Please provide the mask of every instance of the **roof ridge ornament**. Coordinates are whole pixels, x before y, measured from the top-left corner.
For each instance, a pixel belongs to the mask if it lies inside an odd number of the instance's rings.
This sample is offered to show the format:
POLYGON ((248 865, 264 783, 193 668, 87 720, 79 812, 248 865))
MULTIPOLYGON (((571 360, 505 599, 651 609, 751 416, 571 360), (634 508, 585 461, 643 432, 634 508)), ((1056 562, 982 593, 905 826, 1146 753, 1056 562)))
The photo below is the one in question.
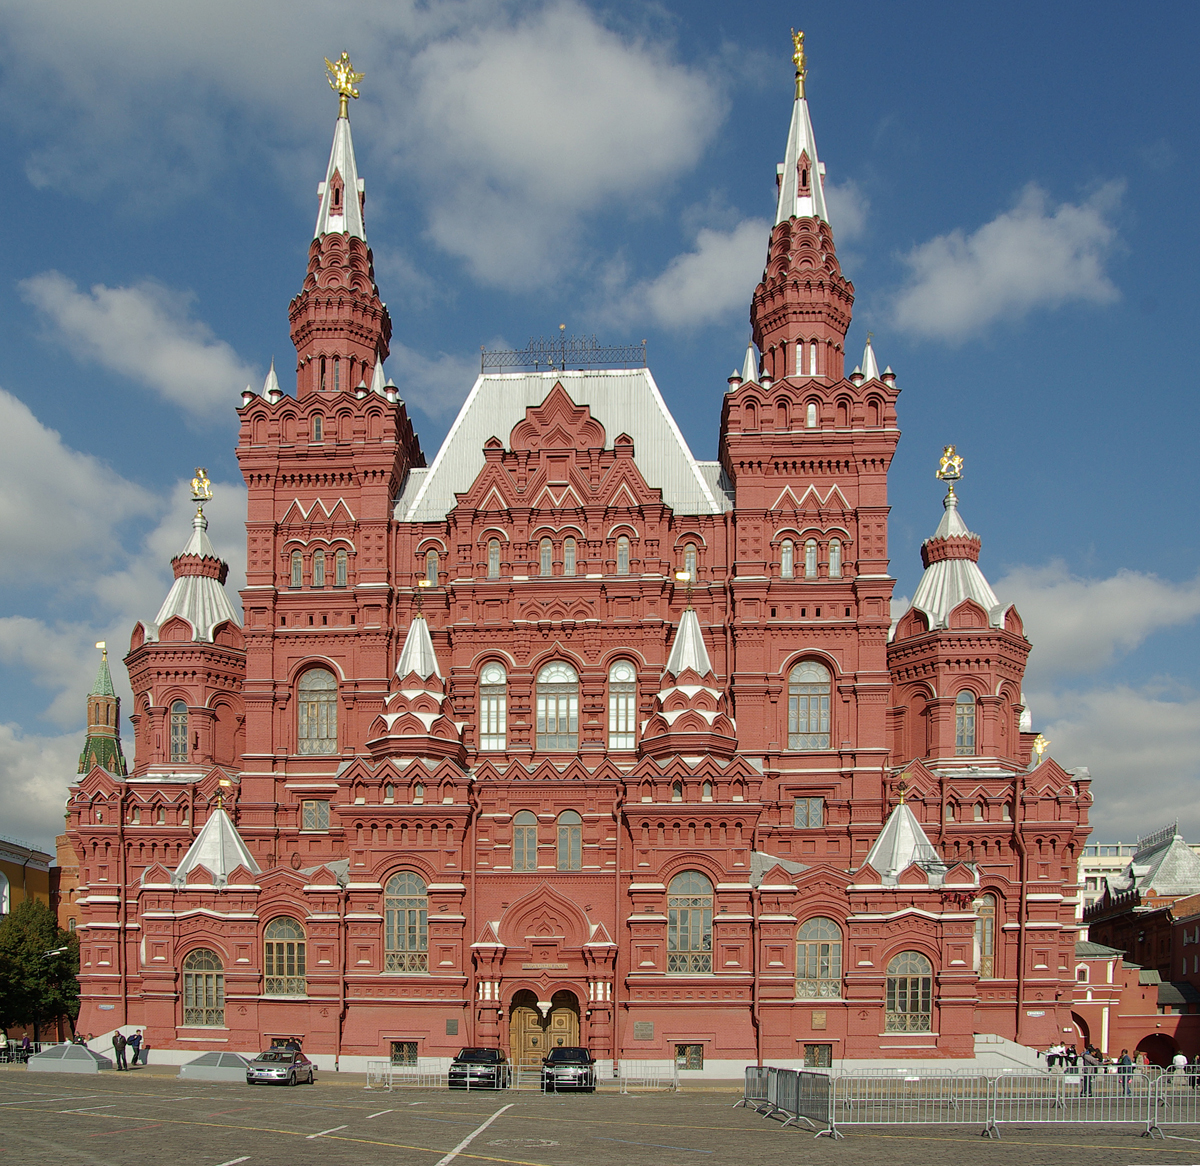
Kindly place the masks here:
POLYGON ((961 480, 964 463, 964 459, 956 453, 956 446, 951 444, 944 447, 937 472, 935 476, 948 484, 947 500, 956 498, 954 487, 954 483, 961 480))
POLYGON ((366 75, 360 72, 355 72, 347 52, 344 49, 335 63, 325 58, 329 84, 332 90, 339 95, 339 119, 348 119, 348 100, 352 98, 356 99, 360 96, 356 86, 366 75))
POLYGON ((213 494, 211 482, 207 475, 206 469, 202 467, 197 467, 191 483, 192 495, 192 500, 197 503, 197 518, 203 518, 203 506, 212 500, 213 494))
POLYGON ((807 64, 804 43, 805 34, 802 30, 798 32, 792 28, 791 33, 793 45, 793 63, 795 67, 796 97, 801 98, 805 96, 805 82, 807 71, 807 64))

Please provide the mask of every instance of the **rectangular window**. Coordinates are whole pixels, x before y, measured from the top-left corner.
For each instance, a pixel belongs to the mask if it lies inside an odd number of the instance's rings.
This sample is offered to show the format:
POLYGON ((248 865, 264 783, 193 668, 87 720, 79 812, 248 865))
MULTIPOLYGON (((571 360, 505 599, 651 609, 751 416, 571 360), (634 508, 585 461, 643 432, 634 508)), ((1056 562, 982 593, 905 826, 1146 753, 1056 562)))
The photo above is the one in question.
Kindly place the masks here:
POLYGON ((832 1068, 832 1054, 833 1046, 829 1044, 805 1044, 805 1068, 832 1068))
POLYGON ((418 1063, 418 1043, 414 1041, 391 1041, 390 1061, 393 1066, 416 1067, 418 1063))
POLYGON ((789 689, 789 748, 811 750, 828 749, 830 741, 830 708, 829 683, 792 683, 789 689))
POLYGON ((329 810, 329 802, 321 800, 303 800, 302 805, 302 823, 301 828, 305 830, 328 830, 330 821, 329 810))
POLYGON ((537 705, 537 742, 539 750, 576 750, 578 746, 578 685, 559 685, 543 684, 538 686, 537 705))
POLYGON ((700 1044, 676 1044, 675 1049, 675 1057, 677 1069, 696 1070, 704 1069, 704 1046, 700 1044))
POLYGON ((609 748, 613 750, 630 750, 635 748, 636 685, 610 682, 609 709, 609 748))
POLYGON ((808 797, 804 798, 797 798, 794 804, 794 827, 801 829, 821 828, 824 824, 824 799, 819 797, 808 797))
POLYGON ((558 830, 557 863, 557 869, 574 871, 581 870, 581 827, 576 825, 559 825, 558 830))
POLYGON ((535 871, 537 867, 537 826, 517 826, 514 830, 513 855, 513 871, 535 871))
POLYGON ((480 731, 480 749, 487 751, 503 751, 506 747, 506 686, 481 686, 480 731))

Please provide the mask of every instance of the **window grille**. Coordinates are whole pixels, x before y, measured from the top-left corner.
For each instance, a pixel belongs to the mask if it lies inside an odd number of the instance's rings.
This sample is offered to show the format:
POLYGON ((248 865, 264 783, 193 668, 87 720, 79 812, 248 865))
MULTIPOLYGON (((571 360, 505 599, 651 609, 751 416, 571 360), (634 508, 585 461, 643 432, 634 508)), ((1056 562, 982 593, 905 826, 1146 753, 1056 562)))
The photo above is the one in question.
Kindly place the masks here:
POLYGON ((418 1041, 390 1041, 390 1064, 399 1067, 416 1067, 418 1063, 418 1041))
POLYGON ((841 997, 842 961, 842 932, 834 920, 818 916, 803 924, 797 931, 796 999, 835 999, 841 997))
POLYGON ((955 706, 956 742, 956 756, 974 756, 976 741, 976 705, 974 693, 964 690, 958 695, 955 706))
POLYGON ((794 810, 794 827, 802 829, 818 828, 824 826, 824 799, 820 797, 804 797, 795 799, 794 810))
POLYGON ((332 672, 326 669, 316 668, 308 671, 301 677, 298 687, 298 750, 300 754, 325 754, 337 752, 337 682, 332 672))
POLYGON ((507 676, 503 666, 496 663, 486 664, 481 673, 480 696, 480 749, 487 751, 505 750, 506 745, 507 691, 507 676))
POLYGON ((628 575, 630 571, 630 543, 628 537, 622 536, 617 539, 617 575, 628 575))
POLYGON ((564 567, 563 574, 566 576, 574 576, 576 572, 577 544, 575 538, 566 538, 564 542, 564 567))
POLYGON ((385 972, 424 972, 428 970, 428 903, 425 883, 413 872, 401 872, 389 878, 385 890, 385 972))
POLYGON ((559 815, 557 836, 557 869, 571 871, 581 870, 581 843, 582 821, 578 813, 568 809, 559 815))
POLYGON ((492 539, 488 541, 487 554, 487 577, 490 579, 495 579, 500 577, 500 543, 498 539, 492 539))
POLYGON ((804 661, 794 668, 789 679, 789 695, 788 718, 789 748, 796 750, 815 750, 828 749, 830 744, 830 702, 831 676, 829 670, 815 661, 804 661))
POLYGON ((713 895, 712 885, 707 878, 697 872, 685 872, 673 878, 668 888, 668 972, 685 973, 710 973, 712 969, 712 929, 713 895))
POLYGON ((186 703, 180 700, 172 703, 170 717, 170 760, 174 763, 187 763, 189 751, 188 712, 186 703))
POLYGON ((704 1069, 704 1046, 700 1044, 675 1044, 675 1060, 677 1069, 695 1070, 704 1069))
POLYGON ((313 587, 324 587, 325 583, 325 551, 317 550, 313 556, 312 581, 313 587))
POLYGON ((264 987, 267 995, 305 996, 306 992, 306 943, 304 930, 300 923, 290 918, 283 917, 272 920, 267 926, 264 933, 264 987))
POLYGON ((537 748, 544 751, 575 751, 578 747, 579 683, 577 674, 572 667, 562 662, 554 662, 542 668, 537 677, 537 748))
POLYGON ((183 989, 183 1025, 188 1026, 224 1027, 224 990, 223 965, 217 953, 207 949, 195 949, 184 958, 182 967, 183 989))
POLYGON ((901 952, 888 963, 886 977, 885 1032, 927 1032, 932 1030, 932 964, 921 952, 901 952))
POLYGON ((636 671, 629 661, 618 661, 611 666, 609 673, 609 750, 629 750, 634 748, 636 743, 636 671))
POLYGON ((513 849, 512 870, 517 871, 537 871, 537 820, 534 814, 528 811, 519 811, 514 818, 513 849))
POLYGON ((794 577, 794 542, 788 538, 782 544, 781 550, 780 571, 781 578, 790 579, 794 577))
POLYGON ((329 802, 324 800, 303 800, 302 805, 302 822, 301 829, 306 830, 328 830, 330 821, 329 812, 329 802))

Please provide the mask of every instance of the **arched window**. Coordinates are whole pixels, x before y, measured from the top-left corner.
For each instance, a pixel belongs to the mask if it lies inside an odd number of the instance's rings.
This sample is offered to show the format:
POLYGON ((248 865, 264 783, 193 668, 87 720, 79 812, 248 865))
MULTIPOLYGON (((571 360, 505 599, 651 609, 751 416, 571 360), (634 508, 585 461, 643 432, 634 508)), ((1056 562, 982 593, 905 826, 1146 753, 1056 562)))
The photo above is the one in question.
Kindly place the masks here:
POLYGON ((630 543, 628 537, 624 536, 620 536, 617 540, 617 575, 628 575, 630 571, 630 543))
POLYGON ((794 542, 790 539, 785 539, 781 545, 780 572, 781 578, 790 579, 794 577, 794 542))
POLYGON ((713 889, 708 879, 700 873, 688 871, 676 876, 668 886, 668 972, 689 973, 710 973, 712 969, 712 933, 713 889))
POLYGON ((11 909, 10 896, 10 885, 8 880, 4 873, 0 871, 0 917, 9 914, 11 909))
POLYGON ((306 994, 306 952, 305 931, 299 922, 286 916, 271 921, 264 930, 264 992, 269 995, 302 996, 306 994))
POLYGON ((313 555, 312 578, 312 583, 313 587, 324 587, 325 583, 325 554, 323 550, 316 550, 313 555))
POLYGON ((543 576, 549 576, 553 574, 553 547, 550 538, 543 538, 540 543, 540 574, 543 576))
POLYGON ((414 783, 412 791, 412 804, 424 804, 425 788, 422 783, 414 783))
POLYGON ((340 358, 336 357, 333 360, 333 390, 335 393, 340 391, 340 358))
POLYGON ((929 1032, 932 1027, 932 967, 930 961, 920 952, 907 951, 897 955, 888 964, 886 974, 885 1032, 929 1032))
POLYGON ((958 696, 955 705, 956 749, 956 756, 974 756, 976 743, 976 705, 974 693, 968 691, 961 691, 958 696))
POLYGON ((698 579, 698 562, 697 549, 694 544, 688 543, 684 549, 684 570, 687 574, 690 581, 695 583, 698 579))
POLYGON ((995 932, 997 908, 997 897, 991 893, 985 893, 974 901, 977 918, 975 929, 978 975, 982 978, 993 978, 995 974, 995 932))
POLYGON ((224 990, 223 967, 220 957, 212 950, 200 948, 189 952, 182 963, 183 987, 183 1026, 224 1027, 224 990))
POLYGON ((323 442, 323 419, 321 415, 315 415, 312 419, 312 442, 319 443, 323 442))
POLYGON ((337 682, 332 672, 322 668, 313 668, 303 674, 298 685, 298 753, 303 754, 329 754, 337 751, 337 682))
POLYGON ((711 781, 704 781, 702 784, 701 801, 713 801, 713 789, 711 781))
POLYGON ((834 921, 821 916, 807 921, 797 931, 796 999, 821 998, 838 999, 841 995, 842 957, 842 932, 834 921))
POLYGON ((422 879, 412 872, 400 872, 390 877, 385 888, 385 971, 400 972, 427 972, 428 930, 427 926, 428 904, 426 886, 422 879))
POLYGON ((565 662, 554 662, 543 667, 537 676, 537 749, 544 751, 575 751, 578 747, 578 726, 579 682, 577 672, 565 662))
POLYGON ((176 700, 171 704, 170 717, 170 762, 184 763, 188 761, 189 748, 188 715, 188 708, 185 702, 181 700, 176 700))
POLYGON ((842 545, 839 539, 835 538, 830 540, 829 549, 829 578, 840 578, 842 573, 842 545))
POLYGON ((629 750, 634 748, 636 743, 636 671, 630 662, 622 660, 614 663, 609 670, 609 750, 629 750))
POLYGON ((577 548, 576 539, 569 537, 564 540, 564 558, 563 560, 564 568, 563 572, 564 576, 574 576, 576 573, 576 564, 577 548))
POLYGON ((294 551, 291 556, 291 562, 290 587, 301 587, 303 582, 303 557, 301 551, 294 551))
POLYGON ((788 734, 788 748, 799 750, 817 750, 828 749, 830 744, 830 701, 831 677, 828 669, 816 661, 803 661, 792 670, 789 679, 788 734))
POLYGON ((805 352, 805 344, 802 340, 796 343, 796 358, 795 375, 798 377, 803 376, 805 372, 804 364, 805 352))
POLYGON ((566 810, 559 815, 557 834, 557 869, 561 871, 574 871, 581 870, 581 846, 582 820, 579 814, 572 810, 566 810))
POLYGON ((343 588, 347 586, 348 572, 348 558, 347 553, 344 549, 340 549, 336 552, 335 563, 335 580, 337 588, 343 588))
POLYGON ((320 359, 320 372, 319 385, 320 391, 326 391, 326 376, 327 366, 326 357, 322 356, 320 359))
POLYGON ((437 587, 439 579, 439 553, 435 550, 428 550, 425 556, 425 578, 431 587, 437 587))
POLYGON ((811 579, 818 578, 818 563, 817 556, 818 552, 817 541, 810 539, 805 542, 804 550, 805 554, 805 577, 811 579))
POLYGON ((393 804, 395 799, 395 787, 391 782, 384 785, 384 800, 385 804, 393 804))
POLYGON ((514 818, 513 847, 513 857, 512 870, 517 871, 537 871, 537 819, 531 811, 519 811, 514 818))
POLYGON ((677 781, 672 783, 671 794, 671 798, 672 802, 683 802, 683 787, 681 782, 677 781))
POLYGON ((492 539, 488 541, 487 552, 487 577, 490 579, 495 579, 500 577, 500 541, 497 539, 492 539))
MULTIPOLYGON (((817 407, 815 403, 810 402, 807 406, 806 413, 806 428, 817 428, 817 407)), ((810 375, 815 375, 815 361, 814 364, 814 372, 810 375)))
POLYGON ((480 677, 480 749, 489 751, 504 750, 506 746, 507 706, 507 677, 505 668, 497 663, 487 663, 482 670, 480 677))

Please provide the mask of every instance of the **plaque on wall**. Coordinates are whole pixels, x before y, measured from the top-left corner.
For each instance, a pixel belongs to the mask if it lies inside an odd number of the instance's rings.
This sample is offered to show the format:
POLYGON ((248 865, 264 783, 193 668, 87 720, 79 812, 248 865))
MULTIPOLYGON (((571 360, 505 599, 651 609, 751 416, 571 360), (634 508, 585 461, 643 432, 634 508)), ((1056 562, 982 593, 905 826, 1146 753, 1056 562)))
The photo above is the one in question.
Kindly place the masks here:
POLYGON ((459 1031, 459 1020, 447 1018, 446 1021, 446 1035, 457 1036, 459 1031))
POLYGON ((814 1010, 811 1014, 811 1028, 814 1030, 825 1030, 827 1027, 827 1012, 824 1010, 814 1010))
POLYGON ((634 1040, 641 1041, 648 1041, 654 1039, 654 1022, 640 1021, 634 1022, 633 1031, 634 1040))

